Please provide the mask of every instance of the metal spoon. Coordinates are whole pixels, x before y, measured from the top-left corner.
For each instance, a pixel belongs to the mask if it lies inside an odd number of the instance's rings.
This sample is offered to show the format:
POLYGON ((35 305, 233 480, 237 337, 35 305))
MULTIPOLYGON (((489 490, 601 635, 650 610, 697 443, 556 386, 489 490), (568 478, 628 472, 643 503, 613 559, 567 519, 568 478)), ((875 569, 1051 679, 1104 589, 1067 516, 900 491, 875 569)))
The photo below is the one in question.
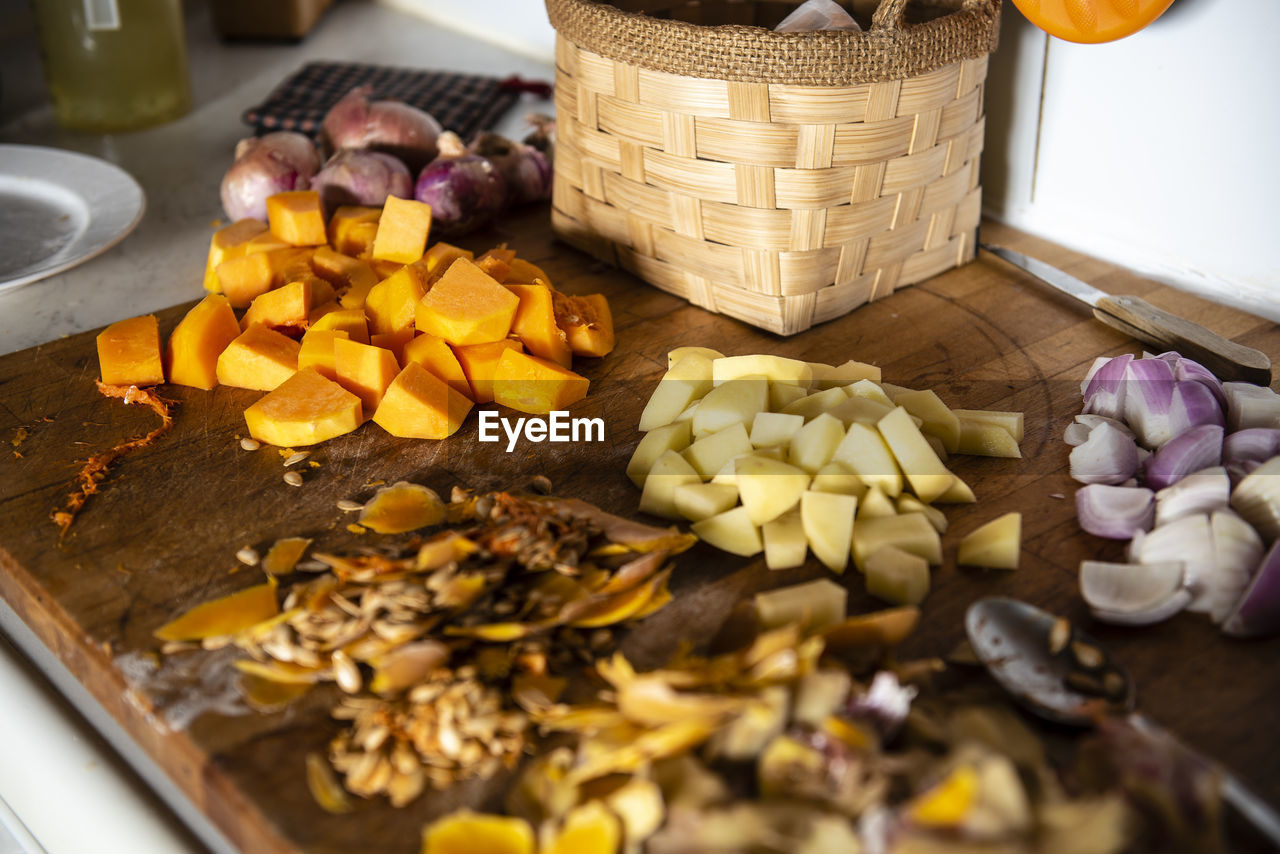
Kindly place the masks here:
MULTIPOLYGON (((1130 713, 1134 705, 1134 684, 1099 644, 1075 626, 1025 602, 993 596, 973 603, 966 613, 966 633, 975 653, 996 681, 1031 712, 1055 722, 1074 725, 1092 725, 1101 715, 1130 713)), ((1221 796, 1273 843, 1280 847, 1280 816, 1233 775, 1221 768, 1221 796)), ((1158 726, 1138 713, 1131 715, 1133 725, 1152 731, 1159 730, 1158 726)))

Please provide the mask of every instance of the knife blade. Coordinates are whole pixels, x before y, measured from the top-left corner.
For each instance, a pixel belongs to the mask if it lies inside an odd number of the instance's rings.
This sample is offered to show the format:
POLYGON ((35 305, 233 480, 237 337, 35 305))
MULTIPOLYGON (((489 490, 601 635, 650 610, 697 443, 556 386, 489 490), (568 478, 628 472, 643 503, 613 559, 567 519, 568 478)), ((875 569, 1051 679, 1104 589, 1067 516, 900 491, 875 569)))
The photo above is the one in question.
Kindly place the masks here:
POLYGON ((979 243, 980 247, 1058 290, 1092 306, 1095 318, 1162 352, 1173 350, 1204 365, 1222 380, 1249 382, 1268 386, 1271 381, 1271 361, 1263 352, 1229 340, 1195 323, 1165 311, 1134 295, 1111 295, 1040 260, 1001 246, 979 243))

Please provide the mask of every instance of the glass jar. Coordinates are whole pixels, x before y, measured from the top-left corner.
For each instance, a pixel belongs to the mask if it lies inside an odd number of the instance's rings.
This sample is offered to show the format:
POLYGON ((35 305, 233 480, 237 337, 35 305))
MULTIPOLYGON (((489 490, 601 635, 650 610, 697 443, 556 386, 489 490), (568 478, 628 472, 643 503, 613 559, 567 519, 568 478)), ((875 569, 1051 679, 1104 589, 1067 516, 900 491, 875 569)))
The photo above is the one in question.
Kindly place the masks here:
POLYGON ((58 122, 70 130, 112 132, 134 130, 172 120, 189 112, 191 104, 181 0, 33 0, 49 92, 58 122))

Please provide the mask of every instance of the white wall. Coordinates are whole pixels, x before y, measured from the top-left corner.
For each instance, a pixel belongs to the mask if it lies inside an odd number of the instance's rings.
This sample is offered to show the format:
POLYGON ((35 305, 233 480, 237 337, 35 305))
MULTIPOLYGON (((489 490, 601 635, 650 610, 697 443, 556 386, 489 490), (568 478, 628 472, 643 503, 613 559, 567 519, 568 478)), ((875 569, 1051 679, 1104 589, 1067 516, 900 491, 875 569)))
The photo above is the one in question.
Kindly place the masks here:
MULTIPOLYGON (((1005 1, 1002 40, 988 75, 988 137, 983 176, 986 211, 990 216, 1156 278, 1280 320, 1280 52, 1273 48, 1280 29, 1280 3, 1275 0, 1179 0, 1146 31, 1106 45, 1075 45, 1045 36, 1005 1)), ((540 0, 383 0, 446 25, 495 41, 526 55, 552 62, 555 39, 540 0)))

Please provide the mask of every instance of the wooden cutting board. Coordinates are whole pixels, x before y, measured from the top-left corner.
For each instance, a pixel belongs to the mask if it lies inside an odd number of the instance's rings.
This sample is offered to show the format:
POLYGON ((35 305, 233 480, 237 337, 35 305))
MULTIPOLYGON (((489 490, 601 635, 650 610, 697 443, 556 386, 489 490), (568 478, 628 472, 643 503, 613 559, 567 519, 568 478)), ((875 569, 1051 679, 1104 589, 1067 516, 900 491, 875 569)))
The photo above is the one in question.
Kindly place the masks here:
MULTIPOLYGON (((462 802, 493 806, 493 787, 472 787, 424 797, 401 811, 373 801, 347 816, 328 816, 313 803, 304 781, 303 756, 324 746, 335 731, 323 690, 279 715, 206 713, 180 728, 170 694, 134 678, 157 647, 151 632, 192 605, 257 582, 256 572, 238 567, 233 554, 244 545, 263 549, 279 537, 304 534, 333 549, 356 542, 335 502, 369 497, 373 481, 417 480, 445 494, 454 483, 479 488, 519 487, 540 473, 550 477, 558 494, 581 497, 617 514, 635 515, 639 494, 622 472, 637 440, 637 415, 676 345, 704 345, 732 354, 767 352, 836 364, 852 357, 880 365, 888 382, 933 389, 953 407, 1023 409, 1027 426, 1021 461, 956 457, 952 468, 974 487, 980 503, 948 509, 947 562, 936 572, 923 623, 904 653, 942 655, 963 638, 963 610, 982 595, 1013 595, 1074 618, 1087 619, 1075 582, 1081 558, 1119 558, 1121 547, 1078 532, 1061 432, 1080 408, 1079 382, 1094 357, 1141 350, 1133 341, 1091 319, 1088 311, 989 256, 785 340, 687 305, 552 240, 544 211, 535 210, 469 242, 479 250, 506 239, 569 293, 605 292, 619 333, 616 352, 581 369, 592 381, 591 394, 573 414, 605 419, 606 441, 589 445, 523 444, 513 452, 477 441, 475 413, 460 433, 442 443, 393 439, 372 424, 315 449, 300 489, 285 484, 281 456, 272 448, 247 453, 237 444, 252 391, 165 387, 162 393, 181 401, 172 433, 116 466, 61 543, 50 516, 70 491, 81 460, 154 426, 151 413, 98 395, 94 334, 89 332, 0 358, 0 594, 184 794, 234 843, 246 852, 416 852, 423 821, 462 802), (1017 572, 983 572, 954 566, 955 543, 980 524, 1012 509, 1023 512, 1024 562, 1017 572)), ((1095 629, 1137 679, 1140 707, 1194 746, 1228 764, 1272 803, 1280 803, 1280 742, 1270 733, 1274 699, 1280 695, 1280 640, 1228 640, 1199 615, 1182 616, 1142 630, 1095 629)), ((677 601, 635 630, 627 648, 639 660, 657 664, 680 637, 700 642, 712 636, 736 601, 758 590, 821 576, 817 563, 783 573, 700 546, 681 558, 672 586, 677 601)), ((1280 327, 1184 294, 996 225, 985 225, 983 237, 1041 258, 1106 290, 1130 292, 1280 359, 1280 327)), ((880 607, 849 577, 851 611, 880 607)), ((186 309, 181 305, 158 315, 166 335, 186 309)))

